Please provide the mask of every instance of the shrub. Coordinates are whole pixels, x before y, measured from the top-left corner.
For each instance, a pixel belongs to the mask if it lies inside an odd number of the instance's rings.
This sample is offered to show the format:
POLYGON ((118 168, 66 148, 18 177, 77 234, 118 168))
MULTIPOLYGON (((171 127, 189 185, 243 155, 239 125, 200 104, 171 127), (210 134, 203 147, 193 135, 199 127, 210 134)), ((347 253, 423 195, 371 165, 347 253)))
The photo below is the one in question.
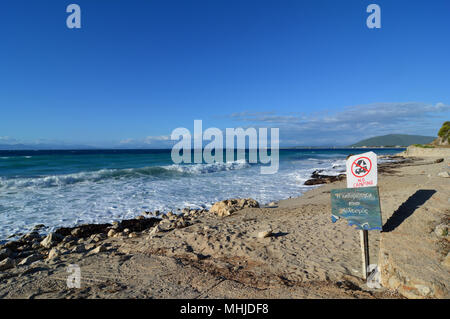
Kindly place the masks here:
POLYGON ((438 133, 438 136, 442 138, 442 142, 443 141, 447 140, 449 144, 450 142, 450 121, 446 121, 441 128, 438 133))

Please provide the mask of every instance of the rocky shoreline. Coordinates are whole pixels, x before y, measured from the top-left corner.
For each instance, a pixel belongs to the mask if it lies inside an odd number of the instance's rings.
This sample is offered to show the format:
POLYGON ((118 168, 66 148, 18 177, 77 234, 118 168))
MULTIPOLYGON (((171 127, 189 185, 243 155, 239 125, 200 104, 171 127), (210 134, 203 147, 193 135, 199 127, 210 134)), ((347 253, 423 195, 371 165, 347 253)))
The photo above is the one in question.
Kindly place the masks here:
MULTIPOLYGON (((307 181, 304 182, 304 185, 314 185, 327 184, 339 181, 342 181, 346 179, 346 175, 345 172, 337 175, 330 175, 320 174, 325 170, 315 170, 307 181)), ((386 159, 390 162, 379 163, 378 168, 379 172, 385 172, 399 164, 411 163, 414 161, 411 159, 403 156, 397 155, 387 155, 383 156, 379 156, 379 158, 386 159)))
POLYGON ((252 199, 231 199, 218 202, 213 205, 210 211, 206 209, 194 209, 184 208, 178 215, 172 212, 162 213, 158 211, 152 212, 143 212, 141 216, 131 219, 124 220, 110 224, 86 224, 73 227, 62 227, 44 236, 37 231, 45 225, 37 225, 34 230, 24 235, 17 240, 10 241, 0 246, 0 272, 19 266, 26 266, 41 260, 54 260, 63 255, 73 253, 92 254, 107 251, 111 245, 102 243, 108 238, 134 238, 146 235, 150 239, 160 233, 188 227, 195 223, 198 217, 207 213, 214 214, 220 217, 228 216, 237 211, 251 207, 259 207, 259 203, 252 199))

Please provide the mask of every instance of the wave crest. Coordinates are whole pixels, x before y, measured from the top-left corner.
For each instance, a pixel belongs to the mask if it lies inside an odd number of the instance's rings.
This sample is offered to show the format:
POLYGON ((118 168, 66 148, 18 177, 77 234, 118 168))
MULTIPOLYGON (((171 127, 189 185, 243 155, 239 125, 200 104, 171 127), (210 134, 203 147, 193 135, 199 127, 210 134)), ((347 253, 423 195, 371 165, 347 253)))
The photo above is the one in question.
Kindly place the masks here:
POLYGON ((0 189, 10 189, 19 188, 40 187, 44 188, 51 187, 58 187, 85 182, 100 182, 105 180, 147 177, 152 177, 156 179, 174 178, 192 175, 203 174, 247 168, 251 166, 245 160, 232 162, 205 164, 187 164, 181 165, 175 164, 167 166, 154 166, 138 168, 120 169, 103 169, 96 171, 75 173, 71 174, 46 176, 30 178, 0 178, 0 189))

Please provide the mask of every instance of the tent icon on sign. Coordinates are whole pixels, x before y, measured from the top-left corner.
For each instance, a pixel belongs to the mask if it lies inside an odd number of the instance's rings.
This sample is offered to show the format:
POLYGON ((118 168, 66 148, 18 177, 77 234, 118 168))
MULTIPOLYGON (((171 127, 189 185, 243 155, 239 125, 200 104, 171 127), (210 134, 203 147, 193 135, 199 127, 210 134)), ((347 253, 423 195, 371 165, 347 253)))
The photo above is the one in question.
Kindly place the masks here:
POLYGON ((362 174, 368 172, 369 169, 368 169, 366 161, 365 161, 362 159, 361 159, 357 161, 356 165, 355 174, 362 174))

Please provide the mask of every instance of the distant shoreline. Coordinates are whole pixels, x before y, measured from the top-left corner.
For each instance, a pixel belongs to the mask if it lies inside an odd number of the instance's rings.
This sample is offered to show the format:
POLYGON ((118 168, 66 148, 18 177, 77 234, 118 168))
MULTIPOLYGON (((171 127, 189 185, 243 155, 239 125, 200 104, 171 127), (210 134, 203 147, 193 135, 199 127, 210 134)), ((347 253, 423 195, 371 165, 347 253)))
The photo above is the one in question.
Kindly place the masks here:
MULTIPOLYGON (((0 149, 0 152, 42 152, 46 151, 53 152, 68 152, 72 151, 83 152, 102 152, 109 151, 113 152, 140 151, 171 151, 171 148, 88 148, 60 149, 50 149, 52 148, 44 149, 31 149, 0 149)), ((369 146, 365 147, 336 146, 297 146, 295 147, 280 147, 279 150, 301 150, 303 149, 308 150, 312 149, 327 150, 340 150, 359 149, 363 150, 372 149, 406 149, 408 146, 387 146, 379 147, 375 146, 373 147, 369 146)), ((236 147, 234 150, 238 150, 236 147)), ((250 149, 244 149, 247 151, 250 149)))

